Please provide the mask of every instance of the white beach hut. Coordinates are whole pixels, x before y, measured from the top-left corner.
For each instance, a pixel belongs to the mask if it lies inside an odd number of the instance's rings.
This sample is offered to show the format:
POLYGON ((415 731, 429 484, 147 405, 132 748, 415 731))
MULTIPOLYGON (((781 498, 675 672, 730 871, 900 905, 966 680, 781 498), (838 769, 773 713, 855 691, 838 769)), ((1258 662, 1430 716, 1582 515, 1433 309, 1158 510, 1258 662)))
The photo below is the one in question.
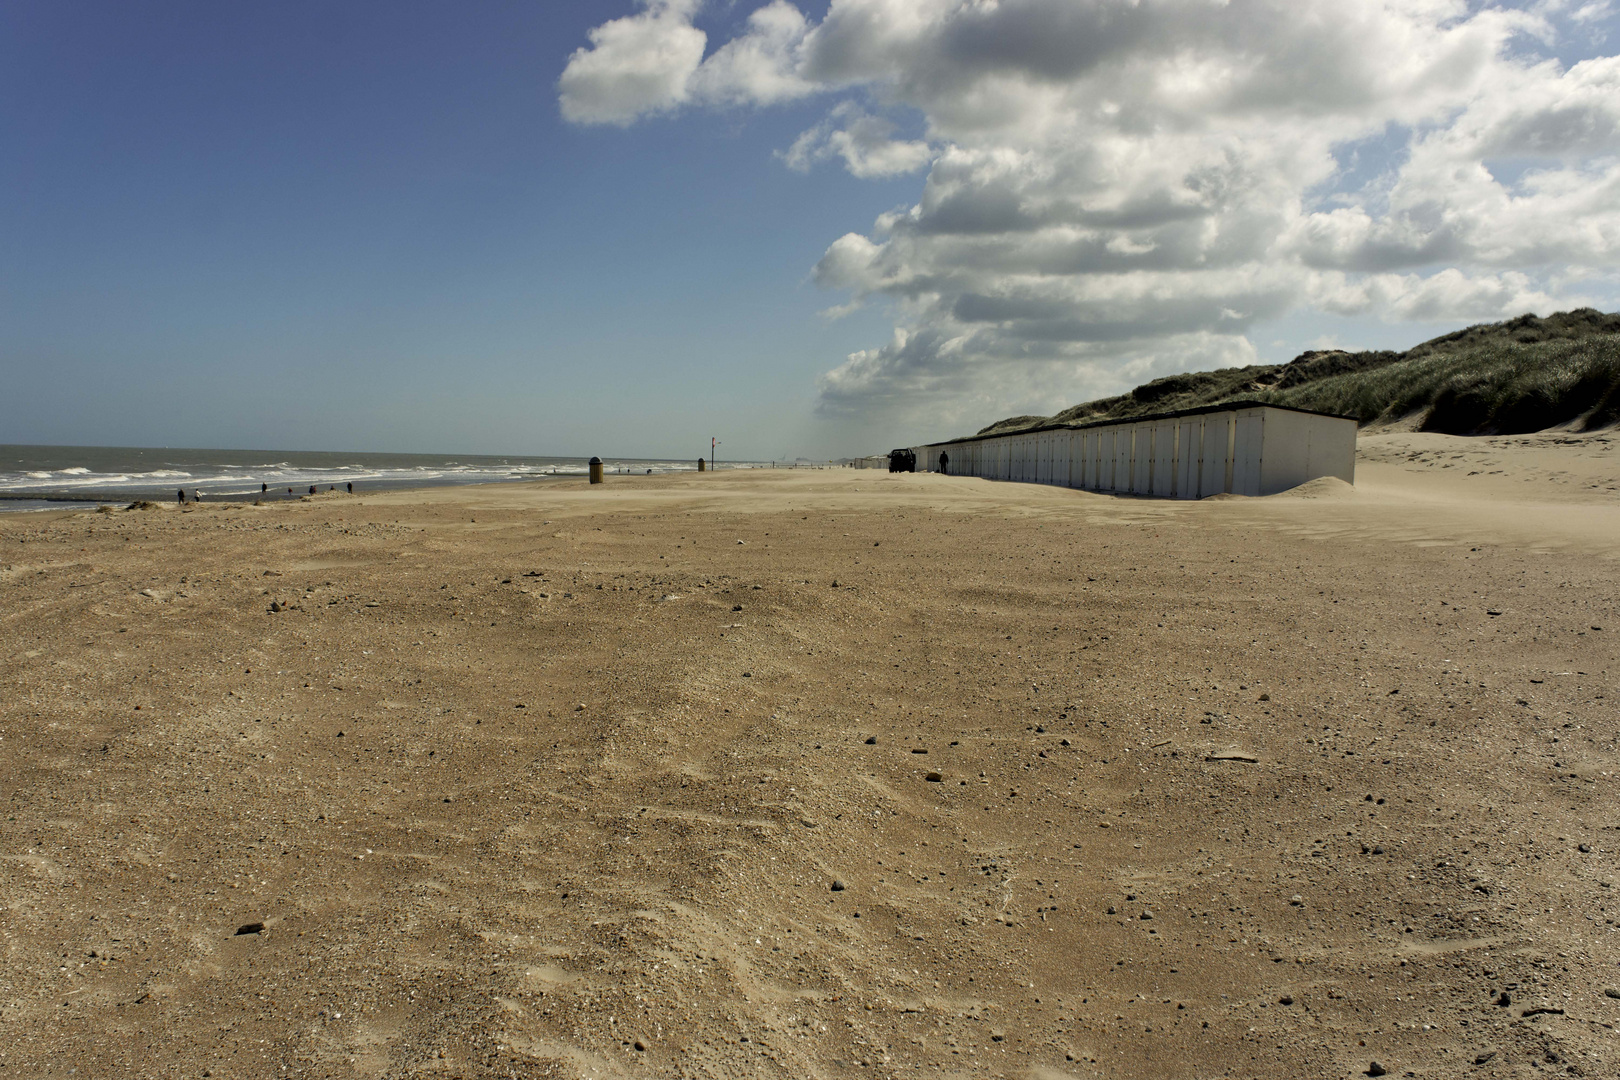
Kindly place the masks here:
POLYGON ((1356 424, 1353 419, 1257 402, 1242 402, 1116 422, 1102 422, 1075 427, 1059 425, 1013 434, 971 437, 915 447, 920 468, 937 471, 941 451, 950 454, 950 474, 1186 499, 1207 497, 1214 494, 1270 495, 1320 477, 1330 476, 1354 483, 1356 424))

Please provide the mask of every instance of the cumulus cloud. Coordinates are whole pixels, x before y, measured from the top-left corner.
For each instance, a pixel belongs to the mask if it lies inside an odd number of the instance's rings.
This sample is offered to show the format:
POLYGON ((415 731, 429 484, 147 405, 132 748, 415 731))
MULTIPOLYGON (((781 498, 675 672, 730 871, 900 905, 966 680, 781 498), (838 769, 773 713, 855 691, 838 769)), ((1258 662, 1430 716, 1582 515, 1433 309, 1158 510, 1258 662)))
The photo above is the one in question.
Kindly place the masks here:
POLYGON ((688 83, 703 59, 707 36, 690 24, 698 0, 648 0, 640 13, 607 22, 589 32, 590 48, 581 47, 572 55, 558 83, 561 114, 571 122, 627 124, 647 113, 669 110, 689 99, 688 83))
POLYGON ((824 410, 828 413, 871 417, 903 426, 969 425, 975 427, 1007 413, 1008 401, 1044 414, 1057 411, 1081 401, 1118 392, 1122 379, 1127 386, 1185 370, 1241 366, 1257 362, 1255 351, 1246 338, 1202 332, 1169 336, 1120 348, 1069 344, 1056 351, 1042 351, 1016 357, 996 356, 985 342, 952 338, 933 328, 914 330, 897 327, 887 345, 857 352, 818 380, 824 410))
POLYGON ((772 104, 811 94, 817 88, 795 73, 797 54, 810 27, 802 14, 786 0, 777 0, 751 13, 744 32, 705 57, 707 34, 693 25, 700 0, 643 0, 640 12, 602 24, 589 32, 590 46, 575 50, 558 82, 560 108, 565 119, 578 123, 627 125, 648 114, 667 112, 686 104, 772 104))
POLYGON ((1517 271, 1470 276, 1452 267, 1426 276, 1417 274, 1375 274, 1352 278, 1337 274, 1317 275, 1310 278, 1309 298, 1320 310, 1346 315, 1384 313, 1397 320, 1426 321, 1490 320, 1510 311, 1551 310, 1559 301, 1535 285, 1529 275, 1517 271))
POLYGON ((1600 56, 1565 65, 1551 57, 1561 40, 1596 41, 1607 5, 1551 0, 1516 8, 1437 0, 834 0, 817 23, 783 0, 758 8, 736 36, 708 54, 694 5, 666 0, 598 28, 570 61, 559 86, 565 115, 581 122, 627 123, 642 115, 684 107, 761 106, 821 93, 834 99, 825 118, 779 154, 796 170, 836 163, 858 177, 889 177, 926 169, 917 201, 833 242, 813 272, 816 282, 847 295, 841 310, 877 301, 891 308, 896 328, 890 342, 856 353, 822 379, 822 402, 829 411, 1030 407, 1118 389, 1128 378, 1250 358, 1249 328, 1299 308, 1420 322, 1496 318, 1565 303, 1559 284, 1609 273, 1620 254, 1620 57, 1600 56))
POLYGON ((800 135, 789 149, 779 155, 791 168, 806 172, 815 163, 834 157, 841 158, 849 172, 859 178, 889 177, 917 171, 929 162, 935 152, 926 141, 894 139, 897 124, 885 118, 870 115, 853 102, 844 102, 833 109, 826 120, 800 135))
POLYGON ((767 105, 799 98, 815 91, 818 87, 797 74, 797 57, 810 27, 802 14, 787 0, 776 0, 750 14, 745 33, 722 46, 692 74, 692 91, 698 99, 713 103, 767 105))

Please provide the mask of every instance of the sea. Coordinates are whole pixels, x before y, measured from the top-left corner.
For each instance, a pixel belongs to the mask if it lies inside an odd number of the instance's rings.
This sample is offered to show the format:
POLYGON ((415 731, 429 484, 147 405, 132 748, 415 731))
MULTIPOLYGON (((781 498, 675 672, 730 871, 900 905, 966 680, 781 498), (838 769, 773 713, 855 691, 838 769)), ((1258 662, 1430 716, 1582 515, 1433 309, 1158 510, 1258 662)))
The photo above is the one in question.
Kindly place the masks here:
MULTIPOLYGON (((135 500, 174 501, 182 489, 188 501, 199 493, 204 501, 236 501, 270 498, 286 499, 353 485, 355 493, 432 486, 579 478, 588 472, 588 457, 453 455, 205 449, 0 445, 0 512, 126 505, 135 500)), ((651 474, 695 471, 697 462, 635 458, 603 458, 607 474, 651 474)), ((721 467, 760 467, 762 463, 726 462, 721 467)))

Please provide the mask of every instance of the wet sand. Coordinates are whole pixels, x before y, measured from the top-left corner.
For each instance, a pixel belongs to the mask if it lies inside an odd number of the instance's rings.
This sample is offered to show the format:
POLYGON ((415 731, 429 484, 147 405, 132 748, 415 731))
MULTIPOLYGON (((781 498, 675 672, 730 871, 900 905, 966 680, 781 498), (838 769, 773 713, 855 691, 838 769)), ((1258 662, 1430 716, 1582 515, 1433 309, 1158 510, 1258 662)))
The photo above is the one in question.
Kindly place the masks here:
POLYGON ((1378 1062, 1393 1077, 1615 1075, 1620 1004, 1616 811, 1620 458, 1610 435, 1486 440, 1395 433, 1364 437, 1356 489, 1325 481, 1284 496, 1182 503, 880 471, 760 471, 322 497, 293 504, 0 516, 0 1076, 426 1077, 571 1076, 1350 1077, 1378 1062))

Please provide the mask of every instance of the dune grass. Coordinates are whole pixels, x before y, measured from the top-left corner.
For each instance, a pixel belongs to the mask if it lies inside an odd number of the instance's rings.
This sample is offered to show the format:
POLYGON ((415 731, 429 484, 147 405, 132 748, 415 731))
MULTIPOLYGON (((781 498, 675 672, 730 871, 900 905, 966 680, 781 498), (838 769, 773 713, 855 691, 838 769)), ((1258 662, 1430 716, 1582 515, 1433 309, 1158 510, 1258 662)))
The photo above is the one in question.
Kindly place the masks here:
POLYGON ((979 434, 1011 432, 1055 424, 1076 425, 1200 407, 1230 401, 1261 401, 1353 417, 1366 426, 1418 416, 1422 429, 1453 434, 1523 433, 1574 423, 1586 430, 1620 422, 1620 313, 1604 314, 1588 307, 1541 318, 1530 314, 1499 323, 1477 325, 1427 341, 1405 352, 1311 351, 1284 365, 1262 365, 1174 375, 1149 382, 1123 395, 1080 404, 1050 417, 1023 416, 997 421, 979 434))
POLYGON ((1605 334, 1581 340, 1559 340, 1530 343, 1496 342, 1465 350, 1430 353, 1361 372, 1333 376, 1287 389, 1257 394, 1255 399, 1353 417, 1363 424, 1389 422, 1420 412, 1422 429, 1452 434, 1526 433, 1577 421, 1585 428, 1603 427, 1620 420, 1620 334, 1605 334))

